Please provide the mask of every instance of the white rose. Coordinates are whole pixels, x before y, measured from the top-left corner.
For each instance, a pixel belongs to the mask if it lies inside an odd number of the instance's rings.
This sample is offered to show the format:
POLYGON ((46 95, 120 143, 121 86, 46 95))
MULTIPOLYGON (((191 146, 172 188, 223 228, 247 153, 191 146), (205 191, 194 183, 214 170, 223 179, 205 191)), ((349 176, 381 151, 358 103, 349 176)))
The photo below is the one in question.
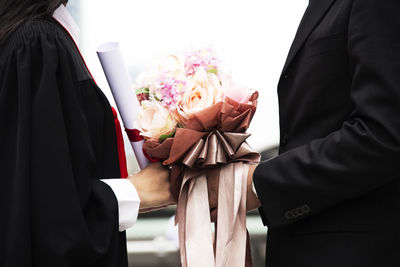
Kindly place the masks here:
POLYGON ((165 108, 157 101, 152 101, 146 100, 141 102, 141 107, 138 114, 138 120, 136 124, 136 129, 140 130, 142 135, 149 138, 155 139, 159 139, 163 135, 167 135, 171 134, 175 131, 177 123, 171 115, 169 111, 165 108))

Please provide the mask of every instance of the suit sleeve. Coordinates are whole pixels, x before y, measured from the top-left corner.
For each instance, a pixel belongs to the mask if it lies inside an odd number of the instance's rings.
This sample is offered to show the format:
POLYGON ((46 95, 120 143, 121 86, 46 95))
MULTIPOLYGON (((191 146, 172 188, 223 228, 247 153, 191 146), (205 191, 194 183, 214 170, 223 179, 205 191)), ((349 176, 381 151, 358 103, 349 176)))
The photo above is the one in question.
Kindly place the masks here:
POLYGON ((383 3, 377 0, 354 0, 348 28, 348 50, 353 78, 351 90, 351 97, 355 107, 350 117, 340 129, 323 138, 311 141, 307 144, 284 153, 274 159, 260 164, 256 170, 253 178, 267 223, 271 227, 276 227, 297 221, 327 209, 349 199, 356 198, 398 178, 398 161, 400 154, 400 38, 398 31, 400 24, 398 13, 400 2, 396 0, 390 0, 383 3))
POLYGON ((111 188, 99 180, 97 167, 89 134, 88 124, 81 104, 74 64, 61 32, 49 23, 33 22, 23 33, 17 32, 12 42, 12 47, 0 61, 0 138, 0 159, 1 169, 0 193, 2 216, 0 227, 3 231, 0 266, 127 266, 125 234, 118 232, 118 203, 111 188))

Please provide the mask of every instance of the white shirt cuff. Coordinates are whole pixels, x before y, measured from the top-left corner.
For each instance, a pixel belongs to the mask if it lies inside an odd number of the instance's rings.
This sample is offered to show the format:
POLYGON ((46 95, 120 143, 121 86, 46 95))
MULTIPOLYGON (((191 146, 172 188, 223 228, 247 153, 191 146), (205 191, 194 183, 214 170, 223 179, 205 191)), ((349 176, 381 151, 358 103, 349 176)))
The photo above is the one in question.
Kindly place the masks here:
POLYGON ((256 197, 258 198, 258 196, 257 191, 253 180, 252 182, 252 190, 256 197))
POLYGON ((119 218, 119 231, 122 232, 133 226, 136 223, 139 211, 140 203, 140 199, 138 194, 135 188, 131 182, 127 179, 104 179, 100 181, 102 181, 111 187, 116 197, 118 202, 119 218))

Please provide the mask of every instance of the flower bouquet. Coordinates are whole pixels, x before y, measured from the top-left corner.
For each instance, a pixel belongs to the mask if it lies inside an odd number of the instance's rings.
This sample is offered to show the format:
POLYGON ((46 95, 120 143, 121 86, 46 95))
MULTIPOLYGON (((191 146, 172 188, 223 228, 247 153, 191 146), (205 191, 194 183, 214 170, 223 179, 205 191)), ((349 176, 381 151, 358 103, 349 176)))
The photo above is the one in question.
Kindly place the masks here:
POLYGON ((250 258, 245 252, 249 250, 246 227, 246 193, 249 164, 260 162, 260 155, 249 147, 246 141, 250 134, 246 133, 256 109, 258 92, 235 86, 230 75, 224 72, 212 49, 190 51, 183 59, 173 55, 167 57, 149 71, 141 74, 138 78, 135 87, 137 97, 140 102, 135 127, 145 139, 143 146, 146 155, 152 160, 159 159, 165 164, 172 167, 171 178, 172 192, 177 201, 176 222, 179 228, 179 235, 182 266, 217 267, 227 266, 238 267, 249 266, 250 258), (210 221, 216 222, 214 239, 210 221), (210 217, 210 208, 215 216, 210 217))

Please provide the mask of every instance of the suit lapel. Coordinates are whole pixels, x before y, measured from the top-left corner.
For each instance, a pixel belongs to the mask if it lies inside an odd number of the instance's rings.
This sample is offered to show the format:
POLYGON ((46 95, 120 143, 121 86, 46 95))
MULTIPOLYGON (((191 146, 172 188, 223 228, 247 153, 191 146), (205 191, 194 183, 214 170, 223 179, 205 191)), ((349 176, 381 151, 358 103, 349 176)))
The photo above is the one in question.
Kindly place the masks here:
POLYGON ((336 0, 312 0, 309 5, 303 17, 297 32, 293 43, 291 47, 285 64, 282 73, 285 73, 287 69, 309 36, 315 28, 320 22, 323 18, 329 9, 336 0))

